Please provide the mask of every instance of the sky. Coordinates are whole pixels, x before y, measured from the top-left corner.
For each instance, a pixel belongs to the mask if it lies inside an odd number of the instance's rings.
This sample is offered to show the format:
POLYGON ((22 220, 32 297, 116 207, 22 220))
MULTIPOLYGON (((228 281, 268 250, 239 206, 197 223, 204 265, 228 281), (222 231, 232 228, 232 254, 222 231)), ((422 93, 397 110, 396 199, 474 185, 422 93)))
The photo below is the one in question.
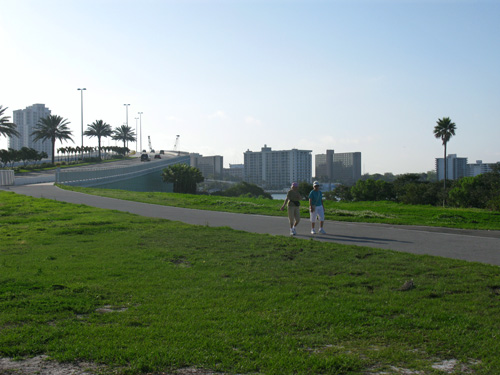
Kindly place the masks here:
MULTIPOLYGON (((448 143, 448 153, 487 163, 500 162, 500 0, 122 0, 0 0, 2 16, 0 24, 1 59, 0 104, 8 108, 7 115, 36 103, 44 103, 53 113, 69 120, 75 143, 56 143, 56 147, 81 145, 81 88, 87 88, 83 93, 84 131, 93 121, 102 120, 115 128, 127 123, 139 136, 142 128, 142 149, 148 149, 148 135, 154 149, 172 150, 179 134, 178 149, 207 156, 223 155, 225 165, 242 163, 245 150, 258 151, 266 145, 274 150, 311 150, 313 156, 327 152, 362 152, 362 173, 415 173, 435 170, 435 158, 443 157, 444 147, 432 132, 438 118, 449 117, 457 126, 456 134, 448 143), (143 112, 140 126, 138 112, 143 112)), ((97 139, 84 137, 84 146, 96 146, 97 139)), ((0 148, 8 148, 7 138, 0 136, 0 148)), ((140 150, 141 142, 130 144, 128 148, 140 150)), ((104 140, 103 145, 115 145, 116 141, 104 140)))

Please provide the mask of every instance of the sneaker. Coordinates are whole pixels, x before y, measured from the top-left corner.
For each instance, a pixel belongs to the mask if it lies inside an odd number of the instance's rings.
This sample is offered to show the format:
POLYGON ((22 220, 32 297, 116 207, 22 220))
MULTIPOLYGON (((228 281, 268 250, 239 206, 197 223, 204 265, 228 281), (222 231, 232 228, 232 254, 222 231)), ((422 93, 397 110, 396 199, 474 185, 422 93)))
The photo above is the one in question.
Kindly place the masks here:
POLYGON ((291 236, 295 235, 295 232, 293 228, 290 229, 290 234, 291 236))
POLYGON ((311 234, 316 234, 316 233, 315 229, 312 229, 311 232, 311 234))
POLYGON ((296 229, 295 227, 292 227, 293 235, 296 235, 297 234, 296 229))
POLYGON ((319 233, 324 234, 326 234, 325 230, 322 228, 320 228, 319 233))

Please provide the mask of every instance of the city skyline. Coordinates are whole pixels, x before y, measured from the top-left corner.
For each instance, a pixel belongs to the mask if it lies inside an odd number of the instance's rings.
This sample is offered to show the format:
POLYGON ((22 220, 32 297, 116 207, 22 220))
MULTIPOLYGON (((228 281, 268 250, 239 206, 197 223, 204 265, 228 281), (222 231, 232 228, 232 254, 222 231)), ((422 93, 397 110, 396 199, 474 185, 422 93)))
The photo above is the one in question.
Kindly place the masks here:
MULTIPOLYGON (((13 111, 44 103, 53 113, 69 120, 74 142, 62 146, 78 146, 81 142, 81 94, 83 98, 84 128, 100 118, 115 128, 124 124, 128 113, 128 124, 135 132, 138 114, 142 112, 142 148, 147 149, 149 135, 154 149, 172 149, 179 135, 179 150, 224 157, 224 166, 242 164, 245 150, 258 150, 266 144, 276 150, 311 149, 313 157, 330 149, 336 153, 359 152, 363 154, 362 173, 414 173, 434 170, 436 158, 442 157, 443 146, 432 132, 438 118, 449 117, 457 126, 456 136, 448 142, 448 152, 488 163, 500 161, 499 137, 500 51, 499 2, 485 0, 365 1, 280 0, 262 1, 113 1, 3 0, 2 5, 3 18, 0 29, 5 54, 0 101, 11 118, 13 111)), ((97 146, 97 140, 85 138, 84 145, 97 146)), ((8 140, 0 136, 0 148, 7 148, 8 140)))

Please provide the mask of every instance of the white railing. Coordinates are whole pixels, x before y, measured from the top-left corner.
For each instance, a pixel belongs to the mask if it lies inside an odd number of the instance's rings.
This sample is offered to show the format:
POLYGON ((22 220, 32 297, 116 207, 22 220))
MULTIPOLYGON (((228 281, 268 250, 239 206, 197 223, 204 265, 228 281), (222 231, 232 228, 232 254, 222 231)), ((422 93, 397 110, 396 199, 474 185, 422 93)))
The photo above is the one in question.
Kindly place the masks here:
POLYGON ((0 186, 14 185, 14 179, 15 181, 14 175, 14 171, 12 170, 0 170, 0 186))

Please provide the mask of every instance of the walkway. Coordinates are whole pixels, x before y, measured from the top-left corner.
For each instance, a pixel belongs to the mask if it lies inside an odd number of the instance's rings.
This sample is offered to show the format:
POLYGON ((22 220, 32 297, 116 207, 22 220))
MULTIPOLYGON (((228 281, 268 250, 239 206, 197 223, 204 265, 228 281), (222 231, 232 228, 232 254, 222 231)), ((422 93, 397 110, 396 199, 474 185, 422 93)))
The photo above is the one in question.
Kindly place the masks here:
MULTIPOLYGON (((306 217, 299 226, 297 238, 318 240, 342 244, 364 246, 418 254, 424 254, 491 264, 500 266, 500 231, 480 231, 411 226, 399 226, 380 224, 353 223, 325 221, 326 235, 313 235, 309 234, 310 224, 306 217)), ((214 227, 225 226, 238 230, 275 235, 289 235, 288 221, 286 217, 273 217, 187 209, 133 202, 95 196, 63 190, 50 183, 32 185, 3 187, 3 190, 12 191, 20 194, 91 206, 128 212, 143 216, 174 220, 196 225, 205 225, 214 227)))

